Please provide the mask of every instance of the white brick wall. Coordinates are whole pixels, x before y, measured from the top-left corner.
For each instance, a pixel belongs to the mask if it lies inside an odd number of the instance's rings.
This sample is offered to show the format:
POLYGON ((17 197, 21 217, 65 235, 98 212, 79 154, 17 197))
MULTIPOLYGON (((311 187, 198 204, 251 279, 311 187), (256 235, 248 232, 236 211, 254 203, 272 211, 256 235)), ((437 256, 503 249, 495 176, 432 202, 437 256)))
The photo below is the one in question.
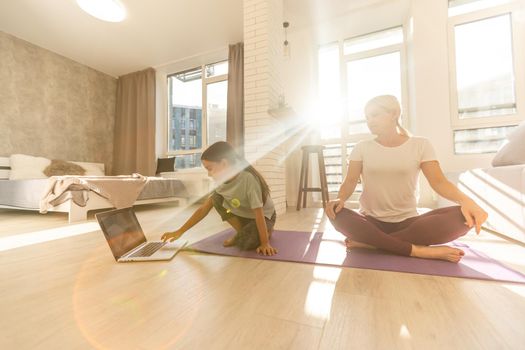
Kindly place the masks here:
POLYGON ((280 70, 282 65, 283 19, 283 0, 244 0, 243 5, 244 11, 244 84, 245 106, 245 156, 265 178, 271 189, 271 194, 278 215, 286 211, 286 193, 284 160, 286 153, 284 143, 284 129, 282 123, 269 114, 268 110, 277 107, 278 97, 282 90, 282 86, 280 70))

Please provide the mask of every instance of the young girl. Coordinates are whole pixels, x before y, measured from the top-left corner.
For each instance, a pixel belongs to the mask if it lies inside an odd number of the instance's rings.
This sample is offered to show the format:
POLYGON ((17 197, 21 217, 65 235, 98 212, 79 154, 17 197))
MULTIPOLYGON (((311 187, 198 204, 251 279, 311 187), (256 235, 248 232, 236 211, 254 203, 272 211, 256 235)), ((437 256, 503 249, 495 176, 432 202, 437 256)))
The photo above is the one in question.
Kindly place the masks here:
POLYGON ((235 234, 224 242, 224 246, 236 246, 243 250, 256 249, 257 253, 265 255, 275 255, 277 251, 269 242, 276 219, 276 215, 274 205, 269 193, 269 187, 259 172, 249 165, 246 160, 238 155, 230 144, 226 142, 216 142, 204 151, 201 157, 202 164, 208 172, 208 176, 212 177, 218 185, 210 196, 178 230, 164 233, 161 238, 164 241, 173 241, 179 238, 188 230, 203 219, 210 211, 213 206, 224 221, 228 221, 235 230, 235 234))
POLYGON ((335 228, 347 237, 346 242, 347 248, 377 248, 401 255, 458 262, 464 254, 462 250, 446 246, 431 246, 449 242, 465 234, 475 225, 477 234, 487 217, 487 213, 445 178, 429 141, 421 137, 411 137, 398 121, 401 113, 399 102, 394 96, 385 95, 373 98, 365 105, 365 113, 368 126, 372 134, 377 135, 376 139, 359 142, 350 155, 347 175, 339 191, 338 198, 327 203, 326 212, 335 228), (428 180, 432 188, 440 195, 460 205, 434 210, 419 216, 416 210, 416 196, 418 179, 420 169, 428 180), (344 203, 353 193, 359 178, 362 180, 363 190, 360 199, 360 213, 344 208, 344 203))

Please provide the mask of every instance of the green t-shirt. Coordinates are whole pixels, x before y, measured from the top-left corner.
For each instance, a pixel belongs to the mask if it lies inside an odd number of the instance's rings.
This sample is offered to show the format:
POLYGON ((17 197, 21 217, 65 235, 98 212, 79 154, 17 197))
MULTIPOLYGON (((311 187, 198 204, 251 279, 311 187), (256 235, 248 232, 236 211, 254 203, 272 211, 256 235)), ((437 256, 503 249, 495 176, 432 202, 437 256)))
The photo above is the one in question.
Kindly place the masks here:
POLYGON ((230 210, 235 215, 246 218, 255 219, 254 209, 262 207, 266 218, 270 219, 275 210, 273 202, 270 196, 268 195, 265 205, 263 205, 261 186, 258 179, 254 175, 247 171, 241 171, 234 179, 227 183, 223 183, 216 188, 215 192, 224 198, 223 207, 230 210))

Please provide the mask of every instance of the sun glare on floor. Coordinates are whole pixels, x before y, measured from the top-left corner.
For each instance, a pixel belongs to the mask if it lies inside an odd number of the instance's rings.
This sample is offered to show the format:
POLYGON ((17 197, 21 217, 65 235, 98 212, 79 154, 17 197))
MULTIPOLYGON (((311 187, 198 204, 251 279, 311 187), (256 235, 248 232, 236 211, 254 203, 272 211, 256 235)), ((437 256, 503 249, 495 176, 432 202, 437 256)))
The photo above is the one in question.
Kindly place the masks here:
POLYGON ((304 310, 307 315, 322 319, 329 319, 330 315, 333 296, 336 284, 339 278, 341 272, 341 268, 322 266, 315 266, 313 272, 313 276, 314 280, 310 283, 305 301, 304 310))
MULTIPOLYGON (((326 266, 316 266, 313 270, 313 280, 309 286, 304 306, 304 310, 307 315, 321 319, 329 319, 331 311, 332 301, 336 285, 341 273, 341 268, 326 266)), ((341 263, 346 257, 346 251, 334 237, 340 234, 334 230, 326 229, 323 233, 322 240, 319 245, 317 255, 318 258, 327 259, 336 263, 341 263)), ((324 211, 321 207, 316 213, 315 220, 312 226, 310 237, 310 241, 314 240, 316 234, 320 231, 320 227, 324 216, 324 211)), ((312 249, 311 244, 308 244, 305 249, 305 254, 310 249, 312 249)))
POLYGON ((62 227, 43 230, 26 233, 0 238, 0 252, 8 250, 32 245, 69 237, 76 236, 99 230, 99 225, 95 222, 89 222, 80 224, 70 225, 62 227))
POLYGON ((335 288, 335 284, 333 283, 321 281, 312 281, 309 286, 305 303, 304 310, 307 315, 322 319, 329 319, 330 314, 331 310, 332 299, 334 292, 335 288))
POLYGON ((504 284, 503 287, 516 294, 521 296, 521 297, 525 298, 525 285, 509 284, 504 284))
POLYGON ((313 272, 313 276, 315 280, 324 281, 328 282, 335 283, 338 281, 341 271, 341 268, 336 267, 322 266, 316 266, 313 272))
POLYGON ((406 339, 410 339, 411 337, 410 333, 406 325, 404 324, 402 324, 400 329, 399 336, 402 338, 406 339))
POLYGON ((315 234, 315 233, 319 231, 320 224, 321 224, 324 213, 324 211, 323 209, 319 209, 313 225, 312 227, 310 240, 311 238, 312 240, 315 234))

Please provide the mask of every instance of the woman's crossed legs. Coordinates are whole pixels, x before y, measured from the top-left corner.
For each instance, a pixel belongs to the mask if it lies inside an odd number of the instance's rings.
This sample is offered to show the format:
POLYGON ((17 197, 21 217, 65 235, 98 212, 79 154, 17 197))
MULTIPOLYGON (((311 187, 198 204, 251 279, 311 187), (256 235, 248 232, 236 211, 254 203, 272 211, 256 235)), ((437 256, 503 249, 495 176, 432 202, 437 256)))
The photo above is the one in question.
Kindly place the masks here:
POLYGON ((446 260, 454 262, 458 262, 464 254, 462 250, 446 246, 431 246, 433 245, 446 243, 454 240, 466 234, 470 229, 466 224, 459 205, 435 210, 418 216, 410 218, 398 223, 383 222, 369 216, 365 216, 349 209, 342 209, 331 222, 337 230, 347 236, 347 247, 351 249, 356 247, 381 249, 395 254, 415 257, 446 260))

